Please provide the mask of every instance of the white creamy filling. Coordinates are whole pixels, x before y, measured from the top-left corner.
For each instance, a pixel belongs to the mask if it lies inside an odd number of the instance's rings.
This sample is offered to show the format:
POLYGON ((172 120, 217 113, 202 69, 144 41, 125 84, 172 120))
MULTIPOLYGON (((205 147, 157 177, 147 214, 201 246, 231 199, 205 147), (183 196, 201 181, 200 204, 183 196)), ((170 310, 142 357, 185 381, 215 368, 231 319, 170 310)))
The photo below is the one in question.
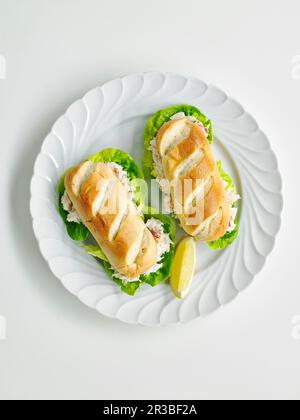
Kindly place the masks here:
MULTIPOLYGON (((131 199, 134 200, 134 193, 136 189, 136 187, 130 185, 130 181, 127 174, 127 171, 124 170, 122 166, 113 162, 109 162, 111 163, 107 163, 113 170, 115 174, 118 178, 121 183, 127 190, 131 199)), ((138 210, 141 215, 141 212, 139 208, 138 209, 138 210)))
POLYGON ((164 228, 162 222, 154 218, 152 218, 147 221, 146 225, 152 234, 157 244, 157 262, 159 263, 161 260, 164 254, 170 251, 171 241, 169 235, 164 232, 164 228))
MULTIPOLYGON (((152 218, 147 221, 146 225, 152 234, 156 242, 157 246, 157 260, 155 264, 148 271, 143 274, 148 275, 157 272, 162 266, 161 262, 164 254, 169 252, 172 242, 168 234, 164 233, 163 223, 155 218, 152 218)), ((131 282, 135 282, 140 280, 140 276, 135 278, 129 279, 119 273, 115 272, 114 277, 123 281, 124 285, 131 282)))
POLYGON ((222 181, 225 188, 227 201, 229 203, 230 207, 230 217, 229 228, 228 226, 227 232, 231 232, 236 228, 236 224, 235 222, 238 210, 239 209, 235 206, 237 202, 241 199, 240 195, 236 193, 235 189, 233 187, 229 188, 228 189, 228 184, 226 181, 222 181))
POLYGON ((73 205, 66 190, 65 191, 61 199, 61 202, 64 210, 68 213, 67 218, 67 220, 68 222, 81 223, 81 219, 79 215, 73 205))
POLYGON ((127 189, 129 193, 133 193, 135 191, 135 187, 134 186, 130 186, 130 182, 128 178, 127 172, 124 170, 122 166, 113 162, 108 163, 106 164, 111 167, 121 183, 127 189))

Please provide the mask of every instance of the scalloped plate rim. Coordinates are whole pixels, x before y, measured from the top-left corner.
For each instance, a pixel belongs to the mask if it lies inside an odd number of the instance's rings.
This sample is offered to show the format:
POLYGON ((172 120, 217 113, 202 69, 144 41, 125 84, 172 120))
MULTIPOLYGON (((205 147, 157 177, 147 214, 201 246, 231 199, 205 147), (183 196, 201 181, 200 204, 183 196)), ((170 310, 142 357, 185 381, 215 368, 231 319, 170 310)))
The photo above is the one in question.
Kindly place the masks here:
POLYGON ((228 101, 233 101, 241 107, 242 113, 240 117, 247 115, 257 124, 257 128, 256 132, 262 134, 267 142, 268 146, 268 151, 272 151, 276 162, 276 168, 272 171, 277 173, 280 186, 277 193, 281 198, 281 207, 280 211, 276 216, 278 219, 278 227, 276 233, 272 235, 273 243, 271 248, 267 254, 263 256, 264 261, 261 267, 255 275, 251 274, 251 281, 244 287, 240 290, 237 290, 236 294, 225 303, 223 305, 220 301, 218 307, 206 312, 199 312, 199 316, 186 321, 179 319, 175 322, 155 323, 140 322, 139 319, 134 321, 124 320, 118 316, 118 312, 114 315, 99 311, 96 303, 96 306, 89 305, 81 300, 79 296, 80 291, 77 293, 70 290, 63 284, 62 280, 56 276, 50 266, 50 260, 44 257, 41 247, 41 242, 33 229, 34 236, 36 237, 40 251, 54 277, 56 277, 66 289, 82 303, 86 306, 97 311, 101 315, 112 319, 124 322, 131 325, 140 325, 150 327, 168 326, 179 325, 184 325, 199 318, 205 318, 213 313, 222 309, 228 305, 234 300, 252 284, 254 279, 263 269, 266 263, 268 257, 273 251, 276 245, 276 239, 282 225, 282 213, 284 205, 283 194, 283 179, 279 169, 279 161, 271 146, 271 142, 266 134, 260 127, 256 120, 251 113, 247 112, 245 108, 234 97, 227 95, 224 91, 213 84, 208 84, 194 76, 189 76, 173 72, 165 72, 152 71, 150 72, 132 73, 109 80, 102 84, 91 89, 80 98, 74 100, 62 115, 57 118, 42 143, 41 147, 34 164, 34 169, 30 184, 30 212, 33 224, 36 218, 33 214, 32 206, 33 198, 33 183, 36 172, 36 163, 42 152, 45 141, 50 134, 54 133, 54 128, 58 121, 66 117, 70 119, 68 114, 72 106, 76 103, 84 103, 88 95, 97 90, 102 90, 110 84, 117 81, 123 81, 130 77, 141 77, 157 75, 167 78, 169 76, 179 76, 198 83, 200 82, 206 88, 202 96, 211 88, 216 90, 224 95, 225 101, 219 106, 223 106, 228 101))

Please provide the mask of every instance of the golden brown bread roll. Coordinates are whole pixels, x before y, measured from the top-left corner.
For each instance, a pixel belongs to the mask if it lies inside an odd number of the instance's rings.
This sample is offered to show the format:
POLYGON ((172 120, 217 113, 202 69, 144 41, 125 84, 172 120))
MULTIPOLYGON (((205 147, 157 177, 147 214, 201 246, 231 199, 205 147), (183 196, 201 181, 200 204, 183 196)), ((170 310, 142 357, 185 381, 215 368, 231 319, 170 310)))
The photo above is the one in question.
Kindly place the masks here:
POLYGON ((156 138, 156 145, 161 161, 165 177, 170 182, 171 197, 174 210, 179 219, 184 230, 190 235, 202 241, 214 241, 225 235, 230 223, 230 205, 227 199, 225 188, 204 129, 187 118, 179 118, 165 123, 160 129, 156 138))
POLYGON ((120 181, 110 165, 105 163, 94 163, 87 160, 71 170, 65 178, 65 187, 68 195, 81 219, 96 240, 111 264, 119 273, 129 279, 133 279, 145 273, 157 262, 157 247, 156 242, 149 230, 146 226, 125 186, 120 181))

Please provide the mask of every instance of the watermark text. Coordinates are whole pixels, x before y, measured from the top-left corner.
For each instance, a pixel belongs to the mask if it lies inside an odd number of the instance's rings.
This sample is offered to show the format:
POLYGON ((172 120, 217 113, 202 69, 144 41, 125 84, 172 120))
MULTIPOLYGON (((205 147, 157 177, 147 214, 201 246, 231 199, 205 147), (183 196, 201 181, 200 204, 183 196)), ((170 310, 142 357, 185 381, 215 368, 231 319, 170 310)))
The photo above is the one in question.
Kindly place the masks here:
POLYGON ((296 80, 300 80, 300 55, 297 55, 292 58, 292 67, 291 74, 293 79, 296 80))
POLYGON ((6 57, 5 59, 4 55, 0 54, 0 80, 5 80, 6 78, 6 67, 7 69, 6 62, 6 57))
POLYGON ((292 324, 292 338, 296 341, 300 341, 300 315, 297 315, 293 317, 291 322, 292 324))
POLYGON ((6 340, 6 319, 5 317, 0 315, 0 340, 6 340))

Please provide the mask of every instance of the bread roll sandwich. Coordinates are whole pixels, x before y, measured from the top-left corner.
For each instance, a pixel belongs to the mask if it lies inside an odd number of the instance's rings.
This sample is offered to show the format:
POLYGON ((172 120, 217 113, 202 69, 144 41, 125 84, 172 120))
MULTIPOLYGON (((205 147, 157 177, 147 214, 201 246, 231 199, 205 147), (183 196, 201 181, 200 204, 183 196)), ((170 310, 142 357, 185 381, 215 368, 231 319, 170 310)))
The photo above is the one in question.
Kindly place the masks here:
POLYGON ((224 172, 221 162, 217 162, 214 157, 211 144, 213 140, 212 124, 197 108, 187 105, 179 105, 157 112, 148 122, 145 131, 145 149, 144 164, 146 173, 158 181, 162 189, 169 197, 169 204, 170 210, 179 220, 182 228, 189 235, 200 241, 207 242, 211 248, 224 248, 233 242, 238 235, 237 212, 236 203, 240 198, 230 177, 224 172))
POLYGON ((128 154, 116 149, 107 149, 91 157, 68 171, 60 182, 59 193, 59 202, 60 212, 67 226, 69 235, 76 240, 85 241, 92 237, 97 244, 86 244, 82 247, 90 254, 101 260, 108 275, 121 286, 121 290, 133 296, 143 282, 155 286, 169 277, 174 251, 175 231, 173 223, 169 217, 151 212, 144 214, 142 196, 135 181, 143 178, 143 173, 132 158, 128 154))

